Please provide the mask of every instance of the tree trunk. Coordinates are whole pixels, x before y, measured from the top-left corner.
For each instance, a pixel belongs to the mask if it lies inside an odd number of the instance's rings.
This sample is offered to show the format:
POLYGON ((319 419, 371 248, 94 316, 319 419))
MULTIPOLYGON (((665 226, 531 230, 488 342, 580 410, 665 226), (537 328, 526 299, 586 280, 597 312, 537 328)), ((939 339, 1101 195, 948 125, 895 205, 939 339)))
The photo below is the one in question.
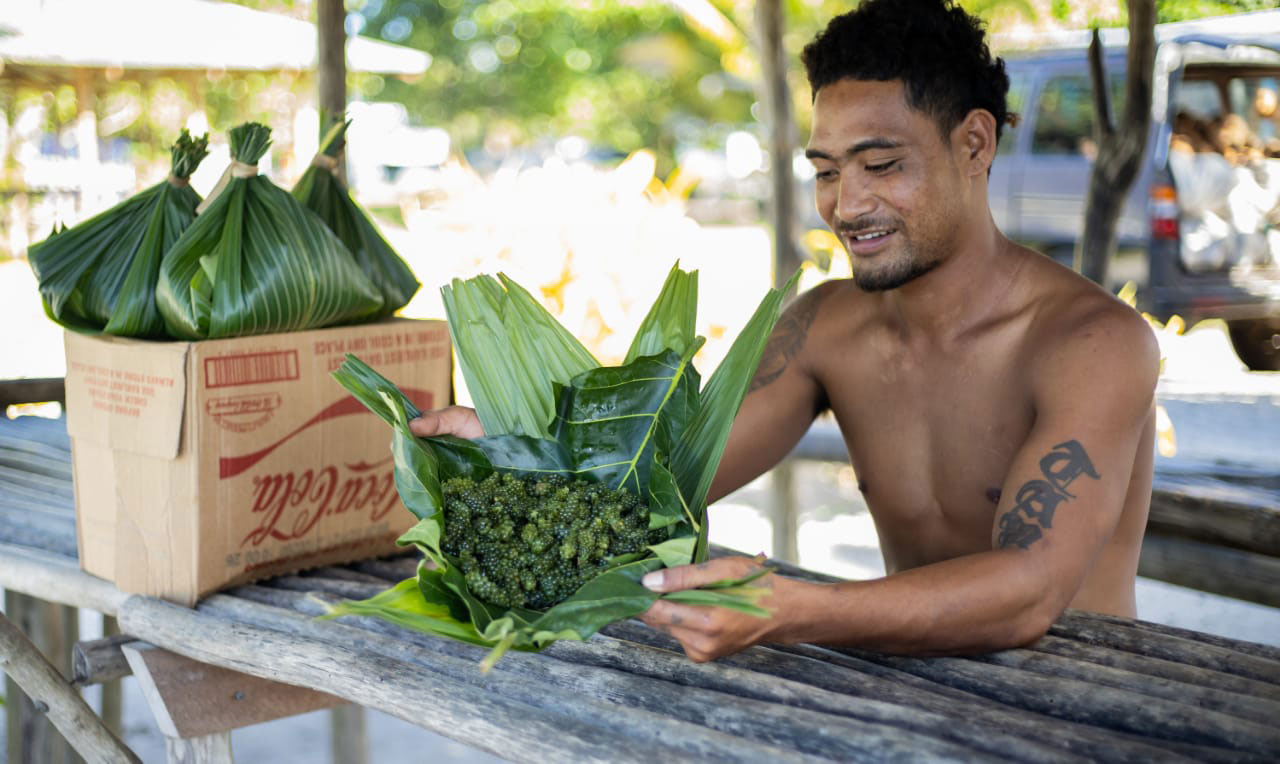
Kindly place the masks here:
POLYGON ((791 113, 791 98, 786 76, 786 53, 783 46, 784 12, 781 0, 760 0, 756 5, 756 22, 763 73, 762 101, 768 133, 768 152, 770 159, 771 204, 770 211, 774 232, 774 284, 779 287, 785 284, 800 263, 796 245, 796 196, 792 165, 792 154, 796 145, 794 123, 791 113))
POLYGON ((1149 131, 1154 59, 1154 27, 1156 14, 1153 0, 1130 0, 1128 25, 1129 33, 1124 114, 1118 126, 1114 123, 1099 34, 1095 27, 1089 51, 1090 70, 1094 97, 1096 131, 1098 150, 1090 181, 1083 234, 1075 255, 1076 269, 1099 284, 1105 284, 1108 264, 1115 248, 1116 226, 1128 193, 1141 168, 1149 131))
MULTIPOLYGON (((318 37, 317 64, 320 118, 320 135, 322 139, 332 125, 344 119, 347 103, 345 45, 346 41, 344 0, 317 0, 317 33, 318 37)), ((339 178, 345 183, 347 179, 345 159, 341 156, 338 171, 339 178)))

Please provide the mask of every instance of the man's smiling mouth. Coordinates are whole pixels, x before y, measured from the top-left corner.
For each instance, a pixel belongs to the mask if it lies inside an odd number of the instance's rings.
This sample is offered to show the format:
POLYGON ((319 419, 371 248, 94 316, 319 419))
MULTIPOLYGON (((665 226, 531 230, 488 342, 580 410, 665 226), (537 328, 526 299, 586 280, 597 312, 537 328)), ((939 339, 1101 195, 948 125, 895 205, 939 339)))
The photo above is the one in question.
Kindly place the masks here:
POLYGON ((851 238, 856 241, 868 241, 880 238, 888 235, 893 232, 890 228, 886 230, 878 230, 869 232, 862 234, 853 235, 851 238))

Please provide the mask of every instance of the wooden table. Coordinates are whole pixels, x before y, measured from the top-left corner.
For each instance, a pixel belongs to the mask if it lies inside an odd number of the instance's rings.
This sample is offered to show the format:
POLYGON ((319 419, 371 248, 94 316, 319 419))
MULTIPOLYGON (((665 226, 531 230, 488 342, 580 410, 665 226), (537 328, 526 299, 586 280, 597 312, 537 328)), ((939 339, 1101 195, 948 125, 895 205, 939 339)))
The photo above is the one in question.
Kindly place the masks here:
MULTIPOLYGON (((77 570, 68 447, 62 422, 27 418, 0 422, 0 586, 57 602, 117 615, 123 631, 151 645, 211 666, 330 693, 513 760, 696 760, 859 761, 910 760, 1131 761, 1274 761, 1280 742, 1280 649, 1147 623, 1070 611, 1033 647, 968 658, 899 658, 862 651, 800 646, 757 647, 702 666, 688 661, 668 637, 634 621, 617 624, 585 643, 559 642, 540 654, 508 653, 487 676, 478 670, 482 649, 413 633, 371 619, 316 620, 326 600, 370 595, 413 573, 413 558, 372 561, 279 578, 213 595, 193 609, 119 592, 112 585, 77 570)), ((206 708, 236 704, 235 696, 203 699, 206 708)))

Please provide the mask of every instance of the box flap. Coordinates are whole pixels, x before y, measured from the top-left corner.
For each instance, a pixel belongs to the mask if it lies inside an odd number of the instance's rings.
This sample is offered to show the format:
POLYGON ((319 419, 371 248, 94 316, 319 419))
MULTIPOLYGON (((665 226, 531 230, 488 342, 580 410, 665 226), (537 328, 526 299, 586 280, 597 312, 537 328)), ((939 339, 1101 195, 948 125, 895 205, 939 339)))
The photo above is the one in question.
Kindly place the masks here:
POLYGON ((160 458, 174 458, 178 455, 186 393, 186 360, 190 342, 152 342, 104 336, 90 336, 68 331, 64 333, 67 363, 66 390, 68 433, 73 437, 124 451, 160 458))

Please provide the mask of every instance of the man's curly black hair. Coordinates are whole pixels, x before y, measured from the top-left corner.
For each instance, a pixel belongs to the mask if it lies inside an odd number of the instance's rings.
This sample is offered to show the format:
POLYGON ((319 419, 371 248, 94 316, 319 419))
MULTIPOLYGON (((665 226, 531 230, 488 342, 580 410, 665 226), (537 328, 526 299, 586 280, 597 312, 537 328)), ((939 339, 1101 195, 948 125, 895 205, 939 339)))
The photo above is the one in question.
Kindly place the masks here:
POLYGON ((866 0, 855 10, 836 17, 803 51, 802 58, 814 98, 822 87, 843 79, 878 81, 902 80, 908 105, 934 118, 945 139, 973 108, 987 109, 995 119, 997 141, 1008 117, 1006 96, 1010 85, 1003 60, 990 54, 982 21, 968 14, 951 0, 866 0))

